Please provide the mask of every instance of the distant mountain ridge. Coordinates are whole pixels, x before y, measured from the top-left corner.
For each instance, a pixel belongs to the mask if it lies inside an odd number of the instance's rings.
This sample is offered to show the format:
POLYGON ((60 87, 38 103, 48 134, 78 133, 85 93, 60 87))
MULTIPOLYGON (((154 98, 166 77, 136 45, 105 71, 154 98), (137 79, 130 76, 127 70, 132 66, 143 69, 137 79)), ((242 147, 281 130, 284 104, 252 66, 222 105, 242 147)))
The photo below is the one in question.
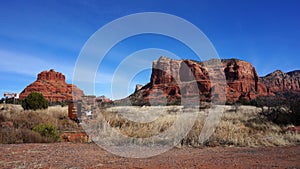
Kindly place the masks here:
POLYGON ((292 71, 285 73, 293 77, 294 76, 300 76, 300 70, 296 70, 292 71))
POLYGON ((296 70, 285 73, 280 70, 277 70, 265 76, 260 78, 261 80, 266 86, 269 93, 271 92, 276 93, 276 92, 293 91, 300 91, 300 70, 296 70))

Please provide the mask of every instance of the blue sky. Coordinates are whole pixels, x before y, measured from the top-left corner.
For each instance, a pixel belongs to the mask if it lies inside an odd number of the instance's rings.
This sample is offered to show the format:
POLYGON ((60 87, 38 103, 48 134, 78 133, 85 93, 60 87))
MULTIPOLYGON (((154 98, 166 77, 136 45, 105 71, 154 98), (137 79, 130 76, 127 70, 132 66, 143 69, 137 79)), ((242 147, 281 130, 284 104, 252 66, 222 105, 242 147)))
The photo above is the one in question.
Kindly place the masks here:
MULTIPOLYGON (((72 77, 77 58, 83 46, 93 33, 106 24, 125 15, 141 12, 160 12, 172 14, 187 20, 203 31, 213 44, 221 58, 237 58, 248 61, 255 66, 260 76, 265 75, 277 69, 283 70, 285 72, 300 68, 299 58, 300 54, 300 1, 274 1, 242 0, 191 1, 158 0, 144 1, 137 0, 125 1, 84 1, 80 0, 60 1, 20 1, 10 0, 12 1, 1 2, 0 9, 0 94, 6 91, 20 93, 24 88, 35 80, 37 73, 52 68, 66 75, 68 83, 72 83, 72 77)), ((158 48, 167 50, 182 58, 195 58, 192 52, 183 45, 168 37, 148 34, 129 38, 117 44, 107 55, 99 67, 96 78, 95 94, 112 97, 110 80, 117 66, 129 55, 136 51, 148 48, 158 48)), ((150 80, 150 69, 140 72, 129 85, 128 94, 132 91, 136 83, 144 84, 150 80)), ((151 67, 152 59, 159 58, 159 52, 142 59, 151 67)))

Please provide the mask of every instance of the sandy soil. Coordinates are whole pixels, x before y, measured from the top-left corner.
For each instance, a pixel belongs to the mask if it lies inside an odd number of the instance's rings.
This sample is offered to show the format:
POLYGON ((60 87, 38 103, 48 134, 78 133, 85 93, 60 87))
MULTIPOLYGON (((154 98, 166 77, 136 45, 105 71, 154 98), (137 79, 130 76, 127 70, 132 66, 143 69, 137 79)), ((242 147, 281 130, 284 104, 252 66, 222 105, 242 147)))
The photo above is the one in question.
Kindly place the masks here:
POLYGON ((236 168, 300 168, 300 145, 295 146, 283 147, 247 148, 225 147, 186 148, 175 148, 163 154, 149 158, 143 159, 134 159, 119 157, 108 152, 93 144, 56 143, 54 144, 22 144, 0 145, 0 168, 70 168, 74 169, 83 168, 166 168, 236 168))

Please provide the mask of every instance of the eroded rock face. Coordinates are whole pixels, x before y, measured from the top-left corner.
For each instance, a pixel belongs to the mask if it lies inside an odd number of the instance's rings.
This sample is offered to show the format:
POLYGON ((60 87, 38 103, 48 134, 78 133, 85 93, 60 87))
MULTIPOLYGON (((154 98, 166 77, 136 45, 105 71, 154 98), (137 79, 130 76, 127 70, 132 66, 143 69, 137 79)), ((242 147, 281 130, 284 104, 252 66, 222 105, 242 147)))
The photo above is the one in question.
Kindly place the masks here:
POLYGON ((233 101, 233 102, 237 101, 240 97, 250 100, 254 99, 258 96, 264 96, 268 95, 266 86, 262 83, 254 67, 248 62, 242 61, 243 60, 231 59, 224 59, 222 61, 226 78, 227 86, 227 92, 226 96, 228 101, 233 101))
POLYGON ((238 99, 243 98, 250 100, 255 98, 258 96, 264 96, 268 94, 266 86, 261 81, 254 67, 250 63, 236 59, 225 59, 218 62, 211 60, 203 62, 199 62, 190 60, 175 60, 164 57, 160 57, 159 60, 153 62, 152 71, 150 82, 141 89, 137 91, 132 95, 130 97, 131 101, 140 102, 145 102, 153 100, 158 100, 162 98, 168 103, 171 103, 179 99, 183 96, 186 98, 198 99, 202 101, 211 101, 213 98, 223 102, 227 101, 232 102, 236 102, 238 99), (227 97, 220 97, 223 93, 227 97), (226 85, 222 87, 218 86, 221 84, 226 85), (222 90, 226 88, 226 91, 222 90))
POLYGON ((83 91, 78 88, 74 85, 65 83, 65 77, 62 73, 58 72, 56 72, 52 69, 49 71, 44 71, 38 74, 37 79, 36 81, 29 85, 21 92, 19 96, 21 100, 26 98, 29 93, 33 92, 37 92, 42 93, 45 98, 50 102, 58 102, 71 101, 72 99, 79 100, 84 95, 83 91), (73 96, 72 94, 73 91, 73 96))
POLYGON ((266 85, 267 89, 270 94, 278 92, 291 91, 300 91, 300 70, 293 71, 291 72, 285 73, 279 70, 277 70, 272 73, 269 74, 264 77, 261 77, 262 82, 266 85))

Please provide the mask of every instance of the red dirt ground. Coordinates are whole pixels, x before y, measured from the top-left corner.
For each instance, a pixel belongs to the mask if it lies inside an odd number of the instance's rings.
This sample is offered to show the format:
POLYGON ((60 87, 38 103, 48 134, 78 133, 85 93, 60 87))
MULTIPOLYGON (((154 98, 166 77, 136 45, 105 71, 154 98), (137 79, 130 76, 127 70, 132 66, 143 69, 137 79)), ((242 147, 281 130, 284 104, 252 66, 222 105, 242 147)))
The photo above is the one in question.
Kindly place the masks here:
POLYGON ((165 168, 163 169, 172 168, 250 168, 300 168, 300 145, 285 147, 244 148, 226 147, 182 148, 175 148, 163 154, 149 158, 143 159, 134 159, 119 157, 108 152, 93 144, 56 143, 54 144, 0 144, 0 168, 4 169, 13 168, 70 168, 74 169, 85 168, 165 168))

